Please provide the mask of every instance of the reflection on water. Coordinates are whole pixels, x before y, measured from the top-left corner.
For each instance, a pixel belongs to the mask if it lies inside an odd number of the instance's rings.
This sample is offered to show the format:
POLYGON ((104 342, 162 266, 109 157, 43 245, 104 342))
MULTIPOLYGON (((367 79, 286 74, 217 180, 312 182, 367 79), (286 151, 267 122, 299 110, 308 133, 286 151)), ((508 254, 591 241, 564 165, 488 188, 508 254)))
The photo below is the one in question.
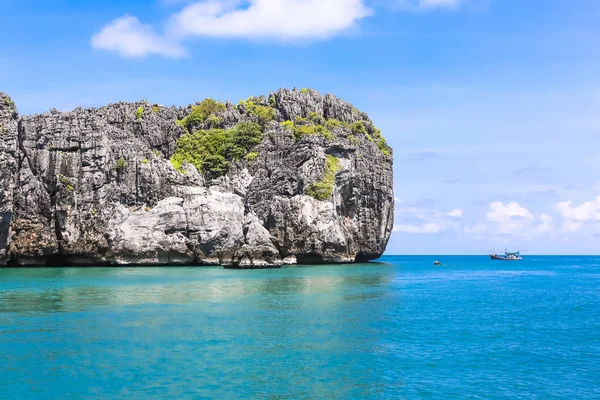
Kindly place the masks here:
MULTIPOLYGON (((333 307, 343 300, 359 300, 360 296, 344 294, 354 287, 382 287, 390 281, 391 277, 379 271, 371 271, 357 275, 346 274, 336 275, 344 266, 332 267, 321 275, 315 275, 313 270, 300 268, 296 269, 256 271, 239 271, 214 268, 138 268, 129 270, 118 268, 70 268, 12 269, 0 270, 0 284, 3 290, 0 294, 0 312, 65 312, 82 311, 91 308, 111 306, 132 306, 150 303, 168 305, 203 301, 212 302, 234 302, 258 294, 257 299, 265 307, 282 307, 300 308, 303 302, 312 302, 310 294, 325 294, 318 297, 320 307, 333 307), (285 296, 292 300, 290 304, 282 304, 280 299, 285 296)), ((381 296, 381 290, 372 294, 366 293, 366 297, 381 296)))
POLYGON ((482 258, 446 258, 444 268, 433 267, 430 258, 397 258, 384 263, 364 265, 295 267, 276 270, 242 271, 207 268, 102 268, 0 269, 0 398, 249 398, 443 398, 595 398, 599 391, 594 367, 600 353, 600 286, 598 260, 590 258, 566 259, 541 258, 517 264, 491 264, 482 258))

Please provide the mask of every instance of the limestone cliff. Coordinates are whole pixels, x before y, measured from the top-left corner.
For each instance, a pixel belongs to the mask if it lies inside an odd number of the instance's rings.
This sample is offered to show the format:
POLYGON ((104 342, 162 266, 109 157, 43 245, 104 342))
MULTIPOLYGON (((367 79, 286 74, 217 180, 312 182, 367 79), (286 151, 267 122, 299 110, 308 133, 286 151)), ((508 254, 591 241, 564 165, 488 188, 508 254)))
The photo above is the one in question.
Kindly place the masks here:
POLYGON ((393 226, 393 183, 391 150, 368 116, 330 94, 323 96, 314 90, 280 90, 265 96, 251 98, 236 105, 208 100, 186 107, 167 107, 146 102, 113 104, 96 109, 78 109, 68 112, 51 111, 40 115, 20 117, 12 100, 0 92, 0 265, 87 265, 110 264, 172 265, 221 265, 246 268, 279 266, 288 263, 325 263, 376 260, 384 251, 393 226))

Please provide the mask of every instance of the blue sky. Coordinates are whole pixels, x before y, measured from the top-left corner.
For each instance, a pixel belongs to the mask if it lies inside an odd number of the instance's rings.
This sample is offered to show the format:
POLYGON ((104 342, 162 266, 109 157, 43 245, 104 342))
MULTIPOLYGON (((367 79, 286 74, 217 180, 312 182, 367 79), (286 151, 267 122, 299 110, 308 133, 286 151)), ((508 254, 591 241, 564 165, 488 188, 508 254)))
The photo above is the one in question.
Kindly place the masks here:
POLYGON ((336 94, 370 114, 395 150, 396 221, 388 249, 389 254, 483 254, 491 247, 525 248, 535 254, 598 254, 600 250, 600 167, 597 152, 600 142, 600 2, 593 0, 298 0, 223 0, 203 1, 165 0, 93 1, 71 0, 39 1, 3 0, 0 15, 0 90, 12 96, 23 115, 55 108, 66 110, 79 106, 99 106, 113 101, 145 99, 164 104, 188 104, 209 96, 234 101, 282 87, 309 87, 336 94))

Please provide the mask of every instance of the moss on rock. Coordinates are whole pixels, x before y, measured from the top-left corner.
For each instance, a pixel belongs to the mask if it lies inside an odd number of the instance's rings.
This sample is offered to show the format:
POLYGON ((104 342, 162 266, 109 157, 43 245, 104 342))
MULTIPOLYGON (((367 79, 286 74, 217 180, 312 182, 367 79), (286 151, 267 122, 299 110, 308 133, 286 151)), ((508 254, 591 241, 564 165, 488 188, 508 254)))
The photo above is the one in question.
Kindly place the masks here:
POLYGON ((322 181, 310 184, 305 191, 306 194, 318 200, 328 200, 332 196, 335 185, 335 177, 341 168, 339 161, 334 155, 327 155, 323 179, 322 181))

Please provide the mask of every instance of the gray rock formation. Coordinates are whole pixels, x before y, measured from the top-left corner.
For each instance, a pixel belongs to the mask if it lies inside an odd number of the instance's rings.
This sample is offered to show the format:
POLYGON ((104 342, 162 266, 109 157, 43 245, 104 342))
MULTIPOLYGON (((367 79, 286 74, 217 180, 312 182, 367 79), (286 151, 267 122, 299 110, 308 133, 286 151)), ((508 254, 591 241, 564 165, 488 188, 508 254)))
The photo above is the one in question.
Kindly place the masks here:
POLYGON ((229 102, 208 118, 181 123, 194 109, 152 105, 146 102, 113 104, 96 109, 78 109, 62 113, 55 110, 39 115, 19 117, 15 106, 8 96, 0 94, 0 265, 87 265, 110 264, 175 265, 220 265, 244 268, 271 267, 296 263, 328 263, 366 261, 378 258, 384 251, 393 226, 393 184, 391 151, 367 115, 329 94, 323 96, 312 90, 281 90, 236 106, 229 102), (228 130, 249 121, 261 123, 262 138, 247 157, 230 158, 227 170, 221 173, 203 169, 190 160, 180 167, 169 160, 178 148, 178 139, 188 132, 193 134, 215 126, 228 130), (261 111, 271 115, 265 119, 261 111))

